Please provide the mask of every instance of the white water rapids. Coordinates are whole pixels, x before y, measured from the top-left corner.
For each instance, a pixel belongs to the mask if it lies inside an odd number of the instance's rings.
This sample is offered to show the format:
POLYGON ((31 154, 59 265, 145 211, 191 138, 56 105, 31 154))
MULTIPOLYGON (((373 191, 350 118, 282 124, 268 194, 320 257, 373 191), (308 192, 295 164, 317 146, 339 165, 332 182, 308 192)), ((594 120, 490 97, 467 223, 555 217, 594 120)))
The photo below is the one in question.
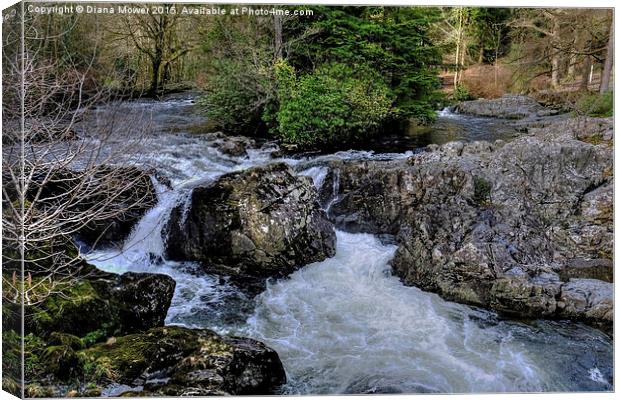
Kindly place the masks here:
MULTIPOLYGON (((271 162, 274 148, 267 146, 242 157, 225 156, 200 137, 182 134, 163 134, 152 139, 143 159, 172 181, 172 191, 158 184, 159 204, 146 214, 120 249, 97 250, 87 254, 88 259, 99 268, 112 272, 141 271, 164 273, 174 278, 178 285, 165 323, 212 329, 220 333, 249 336, 265 342, 279 353, 288 377, 288 383, 282 390, 287 394, 430 392, 454 393, 483 392, 611 390, 612 344, 608 337, 593 329, 575 323, 540 321, 525 323, 499 320, 493 313, 442 300, 436 295, 403 285, 391 272, 389 263, 397 247, 372 235, 337 232, 337 252, 335 257, 303 267, 286 279, 270 282, 265 292, 253 300, 222 277, 204 274, 199 265, 189 262, 175 262, 164 259, 162 231, 171 209, 186 200, 194 183, 213 180, 225 173, 271 162)), ((312 177, 317 187, 322 187, 328 169, 315 159, 283 159, 302 174, 312 177)), ((387 158, 404 157, 411 154, 374 155, 368 152, 346 152, 322 158, 387 158)), ((191 103, 180 103, 173 107, 162 106, 161 111, 190 107, 191 103)))

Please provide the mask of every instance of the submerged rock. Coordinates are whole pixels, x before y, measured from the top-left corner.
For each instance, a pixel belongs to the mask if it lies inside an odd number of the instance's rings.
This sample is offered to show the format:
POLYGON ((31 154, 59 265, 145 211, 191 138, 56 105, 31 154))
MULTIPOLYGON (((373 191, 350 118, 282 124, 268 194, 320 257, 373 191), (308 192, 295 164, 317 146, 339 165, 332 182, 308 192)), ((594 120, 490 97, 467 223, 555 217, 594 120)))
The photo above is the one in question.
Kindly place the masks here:
POLYGON ((318 206, 316 189, 308 178, 298 177, 284 164, 275 164, 224 175, 212 184, 194 188, 187 203, 173 209, 165 231, 167 257, 174 260, 187 260, 200 261, 208 270, 236 277, 260 277, 283 276, 306 264, 322 260, 335 254, 335 233, 323 210, 318 206))
POLYGON ((544 107, 531 97, 520 95, 505 95, 496 99, 483 99, 461 102, 454 109, 459 113, 487 117, 510 119, 520 119, 530 117, 539 117, 557 114, 556 110, 549 109, 544 107))
MULTIPOLYGON (((394 272, 405 284, 436 292, 446 299, 490 308, 514 316, 532 318, 568 318, 609 326, 610 320, 594 306, 572 307, 567 305, 576 302, 571 278, 590 278, 609 279, 613 242, 612 199, 613 177, 611 173, 612 151, 609 147, 595 145, 562 135, 550 135, 545 131, 506 143, 450 143, 402 161, 333 162, 326 180, 338 178, 337 190, 329 208, 329 215, 342 230, 395 234, 399 247, 392 262, 394 272), (588 260, 587 265, 575 266, 576 259, 588 260), (570 294, 571 301, 560 301, 570 294)), ((602 295, 600 303, 613 308, 612 296, 602 295)), ((336 184, 321 191, 331 191, 336 184)))

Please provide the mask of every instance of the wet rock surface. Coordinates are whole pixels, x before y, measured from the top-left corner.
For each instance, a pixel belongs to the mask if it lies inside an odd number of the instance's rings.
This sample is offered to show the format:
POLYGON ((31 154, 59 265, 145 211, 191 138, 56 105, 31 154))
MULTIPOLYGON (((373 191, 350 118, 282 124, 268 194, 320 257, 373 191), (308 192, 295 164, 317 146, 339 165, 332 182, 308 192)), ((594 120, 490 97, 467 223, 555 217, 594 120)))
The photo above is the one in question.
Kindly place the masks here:
POLYGON ((613 284, 594 279, 572 279, 562 286, 558 302, 560 316, 566 318, 579 319, 583 319, 605 330, 611 331, 611 326, 613 323, 613 284))
POLYGON ((110 299, 110 303, 118 306, 118 315, 121 331, 126 333, 143 331, 155 327, 159 327, 164 325, 165 318, 173 296, 176 284, 170 276, 160 274, 138 273, 128 272, 121 275, 106 274, 96 271, 96 280, 91 280, 93 286, 102 297, 110 299))
POLYGON ((596 145, 575 139, 569 131, 558 132, 547 127, 508 143, 473 142, 469 143, 454 142, 434 147, 405 161, 332 162, 326 182, 338 179, 338 185, 325 184, 323 196, 337 186, 337 193, 329 208, 329 214, 339 229, 396 235, 399 247, 392 262, 394 272, 405 284, 436 292, 446 299, 491 308, 507 315, 531 318, 569 318, 611 327, 612 291, 594 289, 612 284, 598 280, 610 280, 613 248, 612 193, 612 150, 605 144, 596 145))
POLYGON ((165 231, 167 256, 172 259, 200 261, 208 270, 236 277, 258 277, 283 276, 302 266, 335 255, 335 233, 323 210, 318 206, 316 190, 308 178, 298 177, 284 164, 272 164, 222 176, 214 183, 194 188, 187 204, 180 205, 173 209, 165 231))

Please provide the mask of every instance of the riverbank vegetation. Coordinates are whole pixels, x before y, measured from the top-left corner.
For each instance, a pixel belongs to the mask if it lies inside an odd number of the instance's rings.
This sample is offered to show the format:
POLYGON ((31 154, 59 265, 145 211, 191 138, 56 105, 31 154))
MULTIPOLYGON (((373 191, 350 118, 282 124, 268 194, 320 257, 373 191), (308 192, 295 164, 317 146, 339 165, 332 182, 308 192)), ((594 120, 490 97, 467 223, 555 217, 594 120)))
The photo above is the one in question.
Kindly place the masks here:
MULTIPOLYGON (((526 273, 495 282, 496 270, 479 271, 496 253, 474 257, 471 288, 441 279, 455 275, 411 269, 424 259, 424 269, 437 264, 435 248, 451 239, 456 250, 463 238, 451 238, 455 215, 465 215, 458 232, 473 232, 481 213, 499 213, 493 217, 523 231, 517 237, 526 254, 548 254, 553 245, 546 232, 556 231, 572 239, 565 216, 584 238, 584 243, 561 244, 569 260, 577 254, 605 259, 593 267, 605 269, 609 258, 611 179, 609 149, 591 145, 613 141, 605 120, 594 135, 580 124, 570 136, 503 148, 503 140, 467 146, 452 141, 434 155, 484 154, 488 164, 479 178, 464 165, 410 165, 403 160, 388 170, 316 165, 309 169, 325 189, 319 194, 313 184, 283 163, 246 171, 247 164, 228 164, 262 150, 263 140, 224 136, 241 135, 273 139, 273 158, 282 151, 338 149, 401 130, 409 123, 432 124, 439 108, 461 101, 520 92, 579 116, 610 116, 613 109, 611 83, 613 36, 610 10, 387 7, 287 7, 291 14, 220 15, 157 13, 111 15, 83 14, 25 15, 25 38, 18 18, 7 13, 3 27, 3 290, 4 388, 24 396, 101 396, 108 385, 127 384, 154 371, 182 371, 157 380, 165 386, 144 386, 144 395, 186 395, 185 388, 201 387, 199 394, 275 394, 287 378, 276 352, 256 341, 220 337, 212 332, 163 327, 177 285, 171 277, 150 273, 114 275, 95 270, 82 256, 97 247, 115 248, 123 245, 165 193, 174 189, 169 177, 139 161, 142 140, 167 132, 211 133, 195 154, 198 159, 210 150, 222 156, 217 167, 230 173, 219 184, 194 191, 199 197, 169 212, 178 223, 148 229, 175 238, 174 246, 146 252, 150 265, 174 257, 220 266, 219 275, 235 274, 234 268, 247 267, 242 278, 258 286, 255 278, 276 277, 335 255, 334 216, 359 215, 376 224, 373 234, 399 233, 400 278, 427 275, 425 282, 403 281, 434 291, 443 290, 447 298, 533 318, 550 315, 610 326, 609 296, 584 310, 575 308, 587 282, 565 287, 554 281, 521 281, 549 271, 529 271, 530 260, 520 261, 526 273), (142 97, 157 99, 170 92, 192 90, 199 104, 159 119, 159 131, 114 108, 115 100, 142 97), (545 177, 519 168, 554 162, 569 155, 570 175, 556 172, 552 192, 545 177), (562 225, 540 228, 540 220, 549 216, 547 204, 557 207, 562 225), (209 117, 198 125, 173 125, 188 112, 209 117), (512 303, 524 287, 540 297, 524 304, 512 303), (198 365, 217 366, 218 384, 202 377, 215 375, 212 370, 192 375, 198 365), (206 243, 230 243, 230 249, 212 258, 223 247, 202 253, 206 243), (264 365, 248 374, 228 365, 264 365), (446 227, 447 231, 430 238, 426 226, 446 227), (518 190, 535 187, 534 198, 550 200, 530 204, 531 196, 518 190), (99 104, 111 107, 108 112, 88 120, 99 104), (554 308, 557 296, 566 296, 565 309, 554 308), (575 183, 573 169, 590 166, 575 183), (414 181, 417 195, 398 187, 414 181), (497 188, 514 188, 503 197, 497 198, 497 188), (563 141, 581 139, 564 152, 563 141), (521 198, 518 209, 508 200, 521 198), (542 239, 530 241, 533 231, 542 239), (170 343, 160 349, 151 343, 170 343), (556 200, 571 197, 574 203, 556 200), (413 238, 427 241, 418 246, 413 238)), ((556 115, 530 98, 512 96, 498 113, 493 100, 476 105, 500 118, 524 112, 513 119, 556 115)), ((173 163, 189 168, 193 178, 213 172, 211 162, 194 172, 175 146, 173 163)), ((442 256, 445 269, 462 264, 471 247, 442 256)), ((495 243, 505 243, 504 232, 489 231, 495 243)), ((610 285, 586 286, 593 293, 610 285)))
POLYGON ((459 7, 282 7, 290 14, 235 15, 230 12, 237 6, 227 5, 227 15, 176 14, 92 15, 49 15, 33 17, 29 22, 43 38, 62 36, 62 41, 45 39, 37 58, 54 61, 55 68, 76 68, 87 73, 83 88, 95 91, 100 88, 126 96, 157 96, 170 91, 194 88, 203 93, 204 112, 211 118, 210 127, 231 134, 280 137, 283 141, 304 146, 318 146, 342 143, 368 135, 397 130, 411 121, 424 124, 434 120, 437 109, 450 102, 479 98, 494 98, 509 93, 529 94, 546 103, 562 108, 595 103, 594 115, 608 115, 611 111, 605 96, 596 95, 611 90, 613 37, 611 11, 603 9, 526 9, 459 7), (295 80, 284 82, 281 75, 283 62, 290 68, 295 80), (377 96, 375 105, 355 100, 377 96), (340 79, 343 71, 355 79, 340 79), (566 92, 577 92, 564 102, 566 92))

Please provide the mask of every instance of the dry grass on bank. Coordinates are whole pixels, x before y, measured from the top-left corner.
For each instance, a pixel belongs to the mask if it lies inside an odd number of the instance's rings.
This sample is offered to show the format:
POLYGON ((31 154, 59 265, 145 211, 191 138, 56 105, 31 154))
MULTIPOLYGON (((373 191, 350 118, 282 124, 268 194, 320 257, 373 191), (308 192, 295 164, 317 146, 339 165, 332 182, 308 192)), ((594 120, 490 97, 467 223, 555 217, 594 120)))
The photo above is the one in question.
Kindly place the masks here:
MULTIPOLYGON (((501 64, 496 67, 492 65, 476 65, 468 67, 463 73, 462 86, 467 89, 472 98, 496 98, 512 91, 512 71, 506 66, 501 64)), ((451 94, 453 88, 453 73, 449 72, 441 75, 444 91, 451 94)))
POLYGON ((489 65, 478 65, 469 67, 463 74, 462 84, 466 87, 470 94, 474 98, 496 98, 510 92, 512 81, 512 71, 507 67, 501 64, 497 66, 489 65))

